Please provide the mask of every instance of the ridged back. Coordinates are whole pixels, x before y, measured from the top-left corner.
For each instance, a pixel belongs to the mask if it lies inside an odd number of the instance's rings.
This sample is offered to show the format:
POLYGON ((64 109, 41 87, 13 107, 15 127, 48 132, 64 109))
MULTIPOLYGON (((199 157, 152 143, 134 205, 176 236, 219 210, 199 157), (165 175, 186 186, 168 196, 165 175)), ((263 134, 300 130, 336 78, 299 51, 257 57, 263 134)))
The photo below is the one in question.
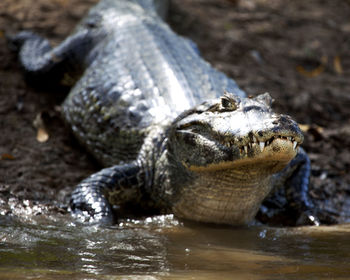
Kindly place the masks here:
POLYGON ((133 160, 137 155, 149 128, 170 122, 182 112, 208 99, 220 97, 225 90, 241 95, 245 95, 237 86, 235 82, 213 68, 199 56, 198 52, 191 41, 177 35, 149 8, 142 7, 135 2, 139 2, 146 6, 149 0, 132 0, 126 1, 104 0, 91 10, 88 16, 82 23, 77 32, 91 32, 100 37, 95 46, 90 52, 86 59, 87 68, 83 76, 72 90, 64 105, 64 116, 73 128, 76 135, 101 162, 106 165, 133 160))

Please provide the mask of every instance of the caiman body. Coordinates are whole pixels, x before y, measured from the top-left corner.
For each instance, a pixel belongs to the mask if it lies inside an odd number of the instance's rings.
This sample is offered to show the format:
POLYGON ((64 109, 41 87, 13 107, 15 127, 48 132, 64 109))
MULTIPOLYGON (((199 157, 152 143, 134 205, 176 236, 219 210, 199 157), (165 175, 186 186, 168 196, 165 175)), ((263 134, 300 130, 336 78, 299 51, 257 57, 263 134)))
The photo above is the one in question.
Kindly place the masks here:
POLYGON ((30 32, 22 32, 12 38, 12 43, 20 48, 20 58, 29 80, 66 83, 77 80, 62 107, 63 116, 77 138, 100 163, 107 167, 81 182, 73 192, 70 207, 75 214, 93 221, 111 223, 114 219, 116 212, 112 205, 122 206, 131 203, 138 204, 142 207, 158 209, 162 213, 171 212, 181 218, 205 222, 229 224, 245 224, 253 219, 262 202, 273 189, 284 186, 287 198, 305 220, 318 222, 312 213, 312 204, 307 196, 309 169, 309 159, 300 147, 303 137, 297 125, 290 117, 274 113, 271 108, 272 98, 266 93, 253 98, 246 98, 234 81, 212 67, 200 57, 198 51, 192 42, 175 34, 160 17, 155 8, 156 3, 160 8, 164 2, 147 0, 131 1, 103 0, 91 10, 88 15, 62 44, 52 49, 47 41, 30 32))

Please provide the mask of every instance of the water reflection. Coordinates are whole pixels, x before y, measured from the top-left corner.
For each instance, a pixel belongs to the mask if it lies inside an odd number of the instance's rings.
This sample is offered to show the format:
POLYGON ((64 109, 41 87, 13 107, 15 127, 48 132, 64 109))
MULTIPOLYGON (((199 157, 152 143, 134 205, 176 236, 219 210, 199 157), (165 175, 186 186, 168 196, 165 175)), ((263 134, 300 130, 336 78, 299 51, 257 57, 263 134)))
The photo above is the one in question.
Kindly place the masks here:
POLYGON ((286 229, 263 228, 259 227, 235 228, 227 228, 179 222, 173 216, 169 215, 132 221, 125 221, 113 227, 107 228, 77 225, 66 217, 50 221, 45 220, 21 221, 0 216, 0 279, 21 279, 25 277, 52 279, 196 279, 235 279, 324 279, 346 277, 350 275, 349 263, 350 259, 350 241, 348 237, 350 226, 286 229))

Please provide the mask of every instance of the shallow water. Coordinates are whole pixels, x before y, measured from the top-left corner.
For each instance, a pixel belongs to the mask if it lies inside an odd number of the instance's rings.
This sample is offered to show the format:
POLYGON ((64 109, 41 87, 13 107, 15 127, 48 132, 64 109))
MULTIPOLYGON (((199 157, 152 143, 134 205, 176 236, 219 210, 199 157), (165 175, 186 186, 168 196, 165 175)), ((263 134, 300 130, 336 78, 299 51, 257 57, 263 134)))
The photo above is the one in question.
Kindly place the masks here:
POLYGON ((207 225, 181 223, 171 215, 138 220, 125 221, 116 226, 107 228, 77 225, 66 217, 47 219, 40 218, 22 221, 2 216, 0 220, 0 279, 319 279, 346 278, 350 277, 350 225, 332 227, 281 229, 252 226, 243 228, 215 227, 207 225))

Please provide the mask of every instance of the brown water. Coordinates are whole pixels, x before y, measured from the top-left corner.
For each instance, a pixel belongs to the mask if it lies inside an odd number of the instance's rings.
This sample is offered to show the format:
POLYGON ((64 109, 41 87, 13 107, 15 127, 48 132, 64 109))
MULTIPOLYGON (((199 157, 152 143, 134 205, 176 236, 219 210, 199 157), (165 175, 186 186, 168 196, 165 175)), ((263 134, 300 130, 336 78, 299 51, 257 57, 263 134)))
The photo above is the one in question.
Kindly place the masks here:
POLYGON ((169 215, 139 220, 127 221, 110 228, 76 225, 66 217, 47 220, 39 217, 28 221, 20 221, 6 217, 0 217, 0 279, 209 279, 350 279, 350 225, 330 227, 286 229, 269 228, 253 226, 244 228, 227 228, 195 224, 184 224, 169 215))

